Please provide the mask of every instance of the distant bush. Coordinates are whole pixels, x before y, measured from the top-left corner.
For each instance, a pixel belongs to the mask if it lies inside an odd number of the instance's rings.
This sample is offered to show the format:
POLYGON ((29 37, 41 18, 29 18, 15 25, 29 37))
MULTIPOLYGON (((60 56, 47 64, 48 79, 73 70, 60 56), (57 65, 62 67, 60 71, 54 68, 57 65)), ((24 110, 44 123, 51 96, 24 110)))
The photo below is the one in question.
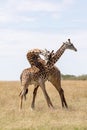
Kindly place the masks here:
POLYGON ((81 75, 77 77, 79 81, 80 80, 87 80, 87 75, 81 75))
POLYGON ((61 76, 63 80, 87 80, 87 75, 82 75, 78 76, 66 74, 67 75, 62 74, 61 76))

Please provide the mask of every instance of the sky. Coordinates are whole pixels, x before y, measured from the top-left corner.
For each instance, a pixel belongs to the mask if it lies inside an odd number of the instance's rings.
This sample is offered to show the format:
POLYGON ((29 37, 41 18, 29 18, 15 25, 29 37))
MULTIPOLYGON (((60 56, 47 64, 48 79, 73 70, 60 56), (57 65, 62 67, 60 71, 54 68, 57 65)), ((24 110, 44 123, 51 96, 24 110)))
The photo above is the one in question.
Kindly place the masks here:
POLYGON ((70 50, 65 50, 64 54, 60 58, 55 65, 60 69, 61 73, 66 74, 77 75, 87 74, 87 21, 87 1, 85 0, 4 0, 0 0, 0 80, 20 80, 20 75, 23 69, 30 67, 30 66, 26 58, 26 54, 28 50, 37 48, 42 49, 48 49, 49 51, 54 50, 54 52, 61 47, 62 43, 67 41, 68 38, 70 38, 72 42, 77 49, 79 51, 75 52, 70 50))

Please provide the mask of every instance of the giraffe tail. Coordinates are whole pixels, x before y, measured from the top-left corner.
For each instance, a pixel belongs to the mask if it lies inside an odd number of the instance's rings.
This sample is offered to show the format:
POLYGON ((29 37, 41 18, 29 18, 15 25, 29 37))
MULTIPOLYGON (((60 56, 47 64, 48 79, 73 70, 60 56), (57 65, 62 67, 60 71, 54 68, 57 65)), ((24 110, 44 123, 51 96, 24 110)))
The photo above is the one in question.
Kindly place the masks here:
MULTIPOLYGON (((28 87, 25 91, 25 93, 23 94, 25 101, 26 99, 26 95, 28 92, 28 87)), ((22 90, 19 95, 20 97, 22 93, 22 90)))

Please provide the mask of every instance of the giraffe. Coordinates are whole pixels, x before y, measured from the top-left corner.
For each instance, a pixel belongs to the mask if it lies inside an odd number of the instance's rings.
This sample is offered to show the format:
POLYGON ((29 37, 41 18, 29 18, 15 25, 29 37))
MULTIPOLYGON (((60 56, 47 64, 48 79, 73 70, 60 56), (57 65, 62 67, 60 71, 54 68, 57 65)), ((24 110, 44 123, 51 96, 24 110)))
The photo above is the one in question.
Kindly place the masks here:
MULTIPOLYGON (((31 68, 24 69, 21 75, 21 84, 23 87, 23 89, 21 93, 20 92, 21 99, 20 108, 22 108, 22 104, 23 96, 24 96, 26 92, 26 88, 27 89, 29 85, 33 84, 37 87, 35 88, 36 90, 34 92, 37 90, 38 86, 40 86, 42 90, 46 100, 49 107, 53 107, 53 105, 46 91, 45 86, 45 82, 48 78, 46 77, 50 74, 49 73, 53 68, 53 66, 61 56, 64 52, 66 49, 70 49, 76 51, 77 51, 77 50, 71 42, 69 38, 68 41, 69 42, 62 43, 64 44, 60 47, 61 48, 57 50, 57 52, 50 56, 50 58, 47 62, 45 66, 44 65, 45 69, 42 71, 40 71, 36 66, 32 66, 31 68)), ((61 90, 60 88, 61 92, 60 90, 60 95, 62 103, 62 106, 64 106, 64 103, 67 108, 67 104, 64 97, 63 89, 62 89, 60 85, 61 90)), ((35 101, 35 94, 33 98, 35 101)), ((32 105, 34 105, 33 101, 32 100, 32 105)))
MULTIPOLYGON (((22 87, 23 85, 24 87, 23 91, 20 92, 21 98, 21 106, 22 108, 22 103, 23 95, 26 100, 26 94, 28 93, 28 89, 26 88, 25 90, 25 86, 28 86, 27 82, 28 80, 27 78, 29 77, 27 75, 29 74, 29 71, 32 76, 29 76, 33 79, 35 79, 34 78, 39 76, 40 78, 40 74, 42 77, 46 77, 45 72, 44 74, 45 68, 44 67, 46 63, 44 59, 43 61, 39 55, 40 54, 44 55, 46 59, 48 58, 49 54, 52 54, 50 52, 45 49, 46 50, 32 49, 34 50, 30 50, 27 54, 27 58, 30 64, 31 64, 31 68, 29 68, 23 71, 23 72, 20 77, 22 87), (32 71, 34 73, 34 77, 33 78, 32 71), (39 72, 41 71, 41 75, 39 72), (23 83, 23 79, 24 77, 24 81, 23 83)), ((34 81, 32 82, 37 82, 35 81, 30 79, 30 78, 28 79, 32 81, 30 82, 34 81)), ((34 85, 35 86, 39 86, 35 83, 34 85)), ((33 84, 32 83, 29 82, 29 84, 33 84)), ((48 97, 48 96, 46 93, 47 97, 48 97)), ((52 106, 52 103, 51 104, 52 106)))
MULTIPOLYGON (((63 44, 60 48, 60 50, 59 48, 55 54, 53 54, 53 50, 48 57, 46 56, 48 54, 50 53, 48 52, 47 51, 46 49, 47 54, 45 55, 45 56, 50 59, 48 61, 47 64, 48 69, 49 67, 49 71, 51 68, 51 71, 48 72, 47 76, 47 80, 50 81, 57 90, 59 93, 61 99, 62 107, 66 106, 64 107, 68 108, 68 106, 66 102, 65 96, 64 95, 64 91, 61 87, 61 74, 59 69, 55 66, 52 65, 54 65, 55 64, 58 59, 59 59, 66 49, 70 49, 76 51, 78 50, 73 46, 73 45, 70 40, 69 38, 68 41, 69 42, 63 43, 63 44), (53 68, 50 67, 52 67, 53 66, 53 68)), ((33 94, 32 107, 33 109, 35 102, 35 98, 37 93, 38 85, 34 90, 33 94)))

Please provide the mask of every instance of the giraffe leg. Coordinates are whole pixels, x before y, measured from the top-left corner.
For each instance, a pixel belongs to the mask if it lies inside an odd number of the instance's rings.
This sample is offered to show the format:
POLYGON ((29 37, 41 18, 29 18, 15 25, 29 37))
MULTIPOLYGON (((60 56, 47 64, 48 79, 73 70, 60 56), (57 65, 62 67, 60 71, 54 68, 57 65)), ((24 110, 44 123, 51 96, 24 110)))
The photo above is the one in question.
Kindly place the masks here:
POLYGON ((40 86, 43 92, 45 98, 47 102, 48 107, 54 108, 49 96, 48 95, 46 91, 44 82, 41 80, 40 82, 40 86))
POLYGON ((21 100, 20 101, 20 109, 22 109, 23 99, 23 97, 26 98, 25 94, 26 96, 26 88, 24 87, 22 91, 21 91, 19 95, 21 100))
POLYGON ((61 79, 60 70, 59 72, 56 68, 55 73, 57 76, 51 75, 51 76, 48 80, 51 82, 58 92, 59 93, 62 105, 62 107, 64 107, 68 108, 68 106, 66 102, 66 99, 65 98, 63 89, 61 87, 61 79), (56 74, 56 72, 57 72, 57 73, 56 74))
POLYGON ((55 80, 54 76, 53 79, 50 80, 50 82, 53 84, 54 87, 56 88, 57 91, 57 90, 60 96, 61 102, 62 103, 62 107, 65 107, 68 108, 68 105, 67 106, 66 100, 64 95, 64 90, 61 88, 61 83, 60 83, 60 80, 57 80, 57 81, 55 80), (54 79, 54 80, 53 80, 54 79))
POLYGON ((20 95, 20 109, 22 109, 22 105, 23 99, 23 94, 21 90, 19 97, 20 95))
POLYGON ((28 92, 28 87, 25 91, 24 96, 25 101, 26 99, 26 95, 28 92))
POLYGON ((21 95, 20 107, 20 109, 22 109, 22 105, 23 99, 23 95, 21 95))
POLYGON ((37 92, 39 85, 36 85, 38 86, 34 88, 33 94, 33 98, 31 106, 32 109, 34 109, 35 105, 35 100, 37 93, 37 92))
POLYGON ((66 100, 64 95, 64 91, 61 87, 61 90, 59 92, 62 104, 62 107, 66 106, 64 107, 68 108, 68 104, 67 106, 66 100))

